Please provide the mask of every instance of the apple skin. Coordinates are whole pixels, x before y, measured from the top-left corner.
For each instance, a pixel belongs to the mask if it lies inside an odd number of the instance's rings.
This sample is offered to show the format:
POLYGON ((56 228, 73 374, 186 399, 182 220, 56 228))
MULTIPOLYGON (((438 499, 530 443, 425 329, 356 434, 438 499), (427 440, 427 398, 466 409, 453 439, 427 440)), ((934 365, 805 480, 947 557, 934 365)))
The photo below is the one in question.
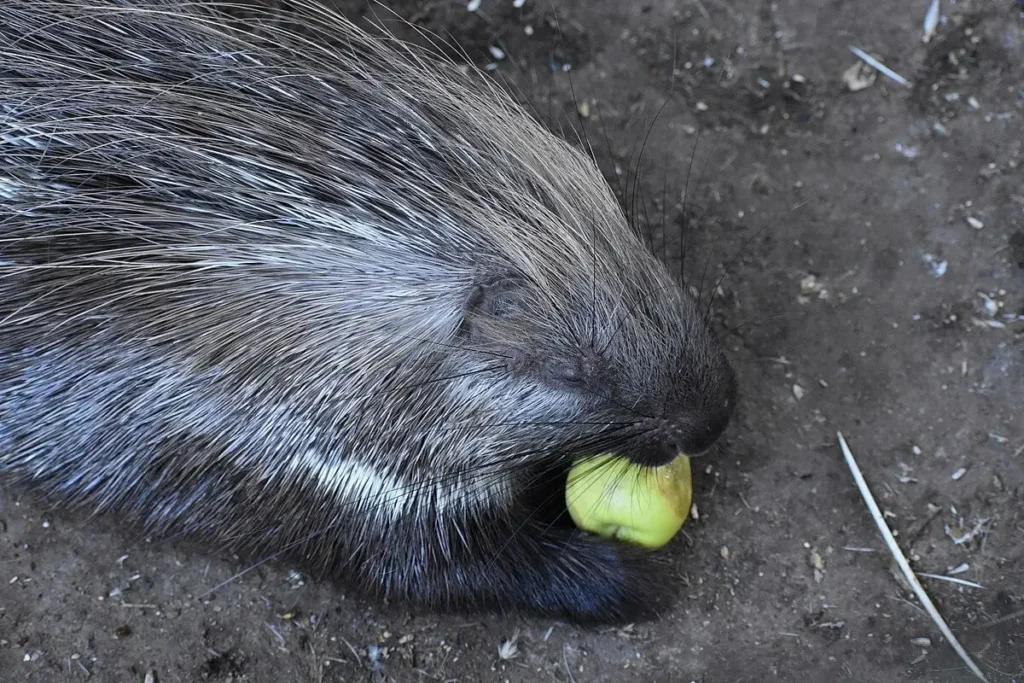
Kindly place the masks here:
POLYGON ((642 467, 612 453, 578 460, 569 471, 566 487, 566 503, 572 519, 579 528, 605 538, 612 538, 654 550, 667 544, 680 530, 689 514, 692 498, 692 483, 689 457, 682 453, 672 462, 657 468, 642 467))

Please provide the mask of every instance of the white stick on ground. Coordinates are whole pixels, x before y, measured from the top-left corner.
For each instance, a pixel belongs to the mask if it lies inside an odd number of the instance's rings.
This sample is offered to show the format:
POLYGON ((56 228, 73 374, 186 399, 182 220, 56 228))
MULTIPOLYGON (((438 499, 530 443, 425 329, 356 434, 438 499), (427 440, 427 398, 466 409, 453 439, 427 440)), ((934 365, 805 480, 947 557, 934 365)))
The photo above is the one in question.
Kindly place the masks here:
POLYGON ((953 583, 974 588, 984 589, 984 586, 975 582, 954 577, 936 574, 921 572, 919 576, 953 583))
POLYGON ((899 547, 864 479, 862 474, 841 432, 837 432, 838 440, 849 468, 874 520, 888 547, 919 600, 947 640, 971 671, 982 681, 988 683, 987 679, 956 638, 945 621, 940 615, 911 568, 905 556, 899 547))
POLYGON ((853 54, 884 75, 906 87, 912 87, 912 84, 905 78, 871 56, 862 50, 854 46, 847 46, 853 54))
POLYGON ((928 44, 935 35, 940 19, 940 0, 932 0, 924 20, 924 26, 923 42, 928 44))

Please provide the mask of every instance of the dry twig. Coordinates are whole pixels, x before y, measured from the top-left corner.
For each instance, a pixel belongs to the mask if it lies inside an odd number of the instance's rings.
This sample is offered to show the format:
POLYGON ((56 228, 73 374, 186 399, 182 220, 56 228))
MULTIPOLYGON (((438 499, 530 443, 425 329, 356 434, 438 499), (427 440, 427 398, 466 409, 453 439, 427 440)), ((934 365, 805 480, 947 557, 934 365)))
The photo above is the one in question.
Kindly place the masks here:
POLYGON ((987 679, 962 646, 937 610, 915 574, 897 543, 864 479, 862 474, 842 434, 837 432, 838 441, 853 477, 888 547, 906 579, 913 589, 919 600, 947 640, 971 671, 982 681, 987 683, 987 679))

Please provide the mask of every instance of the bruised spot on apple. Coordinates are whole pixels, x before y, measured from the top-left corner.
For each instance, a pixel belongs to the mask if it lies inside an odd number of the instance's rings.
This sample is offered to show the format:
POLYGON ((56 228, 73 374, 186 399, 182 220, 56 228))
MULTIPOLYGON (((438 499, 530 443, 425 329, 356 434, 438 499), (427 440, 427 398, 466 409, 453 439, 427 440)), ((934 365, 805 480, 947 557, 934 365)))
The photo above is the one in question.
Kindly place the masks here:
POLYGON ((572 519, 579 528, 603 537, 636 544, 652 550, 666 545, 682 527, 690 510, 692 498, 692 483, 689 457, 682 454, 664 466, 653 468, 639 466, 624 458, 609 454, 578 460, 569 471, 566 487, 566 503, 572 519))

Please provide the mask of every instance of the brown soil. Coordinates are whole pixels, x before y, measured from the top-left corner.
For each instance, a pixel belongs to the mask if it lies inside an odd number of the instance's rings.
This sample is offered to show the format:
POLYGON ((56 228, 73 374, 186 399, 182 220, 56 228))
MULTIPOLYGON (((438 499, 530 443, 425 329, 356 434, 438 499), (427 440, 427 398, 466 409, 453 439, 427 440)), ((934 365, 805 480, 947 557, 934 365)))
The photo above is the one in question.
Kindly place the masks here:
MULTIPOLYGON (((675 259, 686 227, 686 277, 706 295, 729 268, 716 301, 716 316, 740 373, 744 404, 719 456, 701 462, 694 475, 699 516, 661 556, 675 565, 680 602, 654 623, 598 632, 515 618, 449 619, 370 604, 333 586, 311 582, 286 565, 268 563, 228 582, 249 564, 205 547, 140 538, 113 521, 74 519, 15 489, 0 489, 0 681, 143 681, 151 670, 157 681, 700 681, 974 681, 899 578, 841 456, 835 433, 842 430, 915 570, 978 582, 982 589, 922 578, 935 603, 992 682, 1024 681, 1024 287, 1024 6, 1012 0, 942 2, 944 20, 930 44, 920 40, 927 0, 862 2, 775 0, 557 0, 554 14, 546 1, 484 0, 477 15, 460 2, 388 2, 398 15, 453 39, 480 65, 492 60, 492 45, 505 51, 495 70, 555 125, 579 128, 577 110, 596 155, 639 219, 675 259), (874 55, 914 84, 906 88, 880 74, 869 88, 848 93, 842 75, 855 62, 850 43, 874 55), (637 153, 646 137, 644 162, 636 174, 637 153)), ((337 3, 357 16, 365 2, 337 3)))

